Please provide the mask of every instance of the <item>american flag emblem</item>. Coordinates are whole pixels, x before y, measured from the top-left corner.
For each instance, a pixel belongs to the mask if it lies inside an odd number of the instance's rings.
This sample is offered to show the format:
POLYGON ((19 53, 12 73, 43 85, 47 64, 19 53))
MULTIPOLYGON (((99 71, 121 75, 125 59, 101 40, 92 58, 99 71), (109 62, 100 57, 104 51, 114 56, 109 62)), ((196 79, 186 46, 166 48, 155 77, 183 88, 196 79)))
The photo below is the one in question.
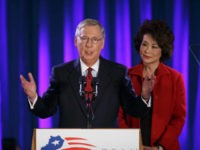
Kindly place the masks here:
POLYGON ((96 146, 88 142, 88 140, 84 138, 78 137, 65 137, 64 139, 59 136, 50 136, 48 143, 49 144, 47 144, 40 149, 43 150, 59 150, 57 149, 62 150, 90 150, 95 148, 96 146))

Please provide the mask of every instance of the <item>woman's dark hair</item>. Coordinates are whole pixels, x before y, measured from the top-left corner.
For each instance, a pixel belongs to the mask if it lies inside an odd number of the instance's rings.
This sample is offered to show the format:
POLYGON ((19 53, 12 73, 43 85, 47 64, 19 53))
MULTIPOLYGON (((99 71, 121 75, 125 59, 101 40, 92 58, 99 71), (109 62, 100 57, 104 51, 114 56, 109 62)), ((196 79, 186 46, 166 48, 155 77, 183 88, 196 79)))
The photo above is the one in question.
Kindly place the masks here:
POLYGON ((139 30, 134 38, 135 46, 137 52, 139 52, 141 43, 142 43, 143 37, 146 34, 150 34, 155 41, 156 41, 158 45, 161 49, 161 56, 160 61, 164 61, 170 58, 173 52, 174 44, 174 35, 170 28, 169 27, 166 23, 160 20, 145 20, 141 26, 140 26, 139 30))

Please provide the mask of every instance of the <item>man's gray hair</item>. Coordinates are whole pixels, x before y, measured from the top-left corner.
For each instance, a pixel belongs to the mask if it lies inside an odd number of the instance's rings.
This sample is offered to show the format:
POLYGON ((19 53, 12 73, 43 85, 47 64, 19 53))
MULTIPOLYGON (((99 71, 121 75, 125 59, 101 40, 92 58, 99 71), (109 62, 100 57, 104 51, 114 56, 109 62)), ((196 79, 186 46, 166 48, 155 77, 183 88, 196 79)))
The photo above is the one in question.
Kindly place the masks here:
POLYGON ((104 28, 100 23, 98 20, 87 18, 89 19, 86 19, 80 22, 77 26, 75 34, 76 37, 80 35, 80 31, 82 27, 83 28, 85 26, 96 26, 96 25, 100 27, 101 33, 104 38, 105 38, 105 32, 104 28))

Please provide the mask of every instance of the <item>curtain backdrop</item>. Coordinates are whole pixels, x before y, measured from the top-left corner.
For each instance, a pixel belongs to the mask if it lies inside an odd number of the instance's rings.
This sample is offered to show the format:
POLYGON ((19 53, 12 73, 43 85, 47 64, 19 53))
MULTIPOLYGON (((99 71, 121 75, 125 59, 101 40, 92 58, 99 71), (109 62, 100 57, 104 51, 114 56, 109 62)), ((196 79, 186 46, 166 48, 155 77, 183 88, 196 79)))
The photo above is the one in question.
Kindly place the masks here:
MULTIPOLYGON (((187 116, 186 123, 180 137, 181 150, 200 150, 200 127, 200 109, 200 27, 200 1, 196 0, 164 0, 160 1, 152 0, 56 0, 0 0, 0 67, 0 139, 7 138, 15 138, 21 150, 26 150, 30 149, 33 130, 35 128, 46 128, 57 127, 58 114, 48 119, 39 119, 30 113, 26 97, 22 90, 19 78, 20 73, 27 77, 27 72, 32 72, 38 86, 38 91, 41 96, 48 86, 51 66, 68 61, 78 57, 77 51, 74 45, 74 35, 76 26, 83 18, 94 18, 99 20, 105 28, 106 34, 106 40, 105 47, 101 54, 105 57, 110 60, 121 63, 129 67, 138 63, 140 59, 134 48, 133 37, 144 19, 161 19, 167 22, 172 29, 175 35, 175 48, 173 57, 165 63, 174 68, 183 74, 187 92, 187 116)), ((0 140, 1 145, 3 140, 0 140)))

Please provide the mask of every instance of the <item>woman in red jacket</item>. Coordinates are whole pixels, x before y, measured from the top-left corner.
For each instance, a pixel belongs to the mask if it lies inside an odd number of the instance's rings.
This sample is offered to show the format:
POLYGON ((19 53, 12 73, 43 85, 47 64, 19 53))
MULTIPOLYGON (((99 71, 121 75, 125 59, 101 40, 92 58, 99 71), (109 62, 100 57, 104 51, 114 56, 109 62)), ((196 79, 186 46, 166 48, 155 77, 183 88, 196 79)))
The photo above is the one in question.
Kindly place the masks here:
POLYGON ((186 96, 184 82, 181 74, 172 68, 168 66, 166 66, 163 62, 171 57, 173 50, 174 35, 168 26, 164 22, 157 20, 146 20, 142 25, 136 35, 134 40, 136 49, 140 55, 141 59, 141 63, 129 69, 129 75, 131 79, 136 92, 139 95, 141 92, 141 87, 143 80, 144 76, 150 76, 154 75, 156 79, 155 85, 152 93, 151 106, 148 112, 145 117, 138 119, 125 114, 121 109, 119 115, 119 127, 124 128, 128 127, 131 128, 139 128, 141 129, 143 145, 145 150, 180 150, 180 146, 178 140, 178 138, 181 132, 185 122, 186 112, 186 96))

